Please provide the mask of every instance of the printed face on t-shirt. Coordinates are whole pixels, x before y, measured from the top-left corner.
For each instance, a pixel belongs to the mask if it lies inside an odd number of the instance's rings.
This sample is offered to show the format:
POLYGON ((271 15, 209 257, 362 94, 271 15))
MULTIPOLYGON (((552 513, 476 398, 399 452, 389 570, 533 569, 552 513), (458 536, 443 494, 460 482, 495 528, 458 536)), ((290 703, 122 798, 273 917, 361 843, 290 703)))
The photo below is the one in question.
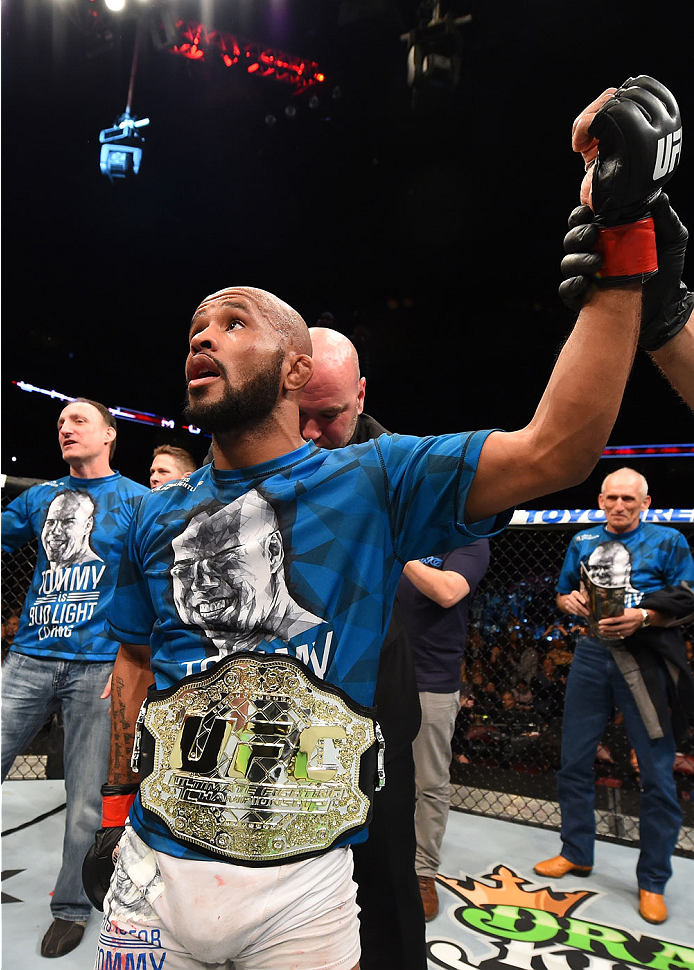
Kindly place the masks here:
POLYGON ((614 541, 598 545, 589 556, 587 563, 590 576, 598 585, 608 587, 619 587, 628 585, 631 572, 631 563, 629 551, 621 542, 614 541))
POLYGON ((266 627, 278 586, 277 574, 283 562, 282 541, 272 509, 267 505, 255 508, 253 518, 248 512, 249 500, 225 506, 210 515, 204 512, 194 517, 173 544, 175 557, 172 572, 174 599, 178 613, 185 621, 211 631, 224 630, 231 634, 266 627))
POLYGON ((48 560, 52 567, 64 567, 78 563, 102 559, 90 548, 90 537, 93 529, 95 508, 93 500, 88 494, 69 491, 57 495, 50 504, 41 534, 41 541, 48 560))

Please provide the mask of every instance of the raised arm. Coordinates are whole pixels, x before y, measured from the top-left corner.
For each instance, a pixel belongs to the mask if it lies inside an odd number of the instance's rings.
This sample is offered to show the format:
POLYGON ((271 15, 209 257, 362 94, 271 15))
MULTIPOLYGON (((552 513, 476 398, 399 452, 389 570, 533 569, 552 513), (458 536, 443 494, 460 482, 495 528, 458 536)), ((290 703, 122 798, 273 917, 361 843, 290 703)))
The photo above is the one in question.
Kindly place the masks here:
MULTIPOLYGON (((652 209, 657 247, 658 273, 644 283, 639 347, 646 352, 663 375, 688 406, 694 410, 694 295, 682 281, 688 232, 670 206, 668 197, 662 194, 652 209)), ((566 277, 558 292, 569 308, 579 310, 588 296, 596 290, 597 274, 602 273, 603 258, 595 249, 599 239, 599 228, 594 222, 594 213, 585 205, 574 210, 569 221, 571 229, 563 241, 567 254, 562 262, 562 269, 566 277)))
POLYGON ((591 207, 596 221, 587 229, 595 234, 600 271, 593 279, 594 285, 581 289, 581 309, 573 330, 559 356, 532 421, 521 431, 491 434, 483 448, 465 509, 468 520, 480 519, 536 497, 581 483, 590 473, 600 457, 616 419, 637 344, 643 303, 651 310, 673 296, 663 288, 671 286, 670 250, 678 249, 683 259, 687 236, 661 190, 677 167, 679 155, 673 151, 663 163, 663 144, 680 143, 681 127, 677 105, 669 91, 651 77, 630 78, 620 89, 608 89, 577 118, 573 132, 574 149, 583 155, 587 171, 581 189, 582 210, 591 207), (661 249, 652 212, 664 213, 664 233, 668 236, 663 253, 663 270, 659 271, 661 249))
POLYGON ((650 357, 675 390, 690 408, 694 411, 694 314, 690 309, 687 322, 683 328, 663 346, 656 350, 649 351, 650 357))
POLYGON ((518 432, 493 432, 484 444, 466 506, 467 517, 472 521, 482 519, 533 498, 580 483, 589 475, 601 455, 615 421, 634 356, 639 328, 641 298, 640 285, 631 284, 624 288, 597 291, 581 312, 574 328, 558 358, 545 391, 530 423, 518 432))

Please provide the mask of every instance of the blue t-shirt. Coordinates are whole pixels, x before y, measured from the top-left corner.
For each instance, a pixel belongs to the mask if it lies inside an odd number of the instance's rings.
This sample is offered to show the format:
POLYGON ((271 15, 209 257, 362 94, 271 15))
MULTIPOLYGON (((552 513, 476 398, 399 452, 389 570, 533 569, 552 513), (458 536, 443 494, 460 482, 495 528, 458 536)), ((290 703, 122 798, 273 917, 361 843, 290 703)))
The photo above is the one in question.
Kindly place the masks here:
POLYGON ((431 556, 420 560, 433 569, 457 572, 465 578, 470 588, 470 592, 457 603, 449 608, 443 607, 420 591, 405 575, 401 576, 398 588, 398 598, 413 655, 419 691, 438 693, 452 693, 460 689, 461 666, 467 634, 469 608, 478 585, 487 570, 490 556, 488 539, 481 539, 466 546, 443 555, 431 556))
POLYGON ((31 585, 26 597, 12 651, 42 658, 101 662, 114 661, 119 645, 106 631, 106 619, 115 584, 125 537, 138 501, 149 489, 117 473, 96 479, 81 479, 70 476, 33 486, 14 499, 2 514, 2 549, 10 553, 38 537, 37 561, 31 585))
POLYGON ((685 537, 676 529, 652 523, 640 522, 636 529, 620 534, 608 531, 603 524, 581 531, 571 540, 556 587, 557 593, 566 594, 580 587, 580 563, 584 562, 589 575, 599 586, 626 586, 624 607, 632 608, 637 606, 646 594, 660 590, 669 585, 676 585, 683 580, 691 584, 694 580, 694 561, 685 537))
MULTIPOLYGON (((124 642, 149 645, 157 688, 166 688, 229 653, 244 650, 285 653, 298 658, 318 676, 346 691, 356 702, 369 706, 373 701, 381 648, 403 563, 424 551, 454 548, 501 530, 509 522, 510 512, 470 526, 464 523, 465 503, 487 432, 423 438, 393 435, 339 450, 318 449, 312 442, 275 460, 245 469, 221 471, 208 464, 181 482, 162 484, 143 500, 130 529, 110 616, 113 636, 124 642)), ((174 855, 196 856, 171 840, 162 825, 148 813, 146 824, 137 799, 130 816, 136 830, 151 846, 174 855)))

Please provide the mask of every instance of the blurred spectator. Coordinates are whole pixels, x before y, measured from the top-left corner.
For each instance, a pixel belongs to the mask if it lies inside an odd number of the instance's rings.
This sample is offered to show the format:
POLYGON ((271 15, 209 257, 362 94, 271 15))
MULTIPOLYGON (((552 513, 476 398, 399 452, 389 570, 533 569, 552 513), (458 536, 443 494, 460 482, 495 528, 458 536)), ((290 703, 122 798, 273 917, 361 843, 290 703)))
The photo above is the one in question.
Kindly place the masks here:
POLYGON ((538 675, 540 668, 540 655, 537 649, 535 641, 528 639, 521 640, 522 647, 519 660, 516 669, 510 673, 511 679, 517 682, 522 680, 531 685, 534 678, 538 675))
POLYGON ((512 736, 519 736, 527 732, 530 726, 534 722, 527 709, 520 708, 517 703, 512 689, 503 689, 500 694, 500 708, 494 716, 494 725, 505 729, 506 733, 512 736))
POLYGON ((466 646, 466 656, 471 662, 483 656, 486 651, 486 644, 479 630, 477 628, 470 630, 466 646))
POLYGON ((527 682, 521 679, 517 681, 511 692, 518 707, 529 712, 533 710, 533 693, 527 682))
POLYGON ((150 487, 154 488, 168 481, 183 479, 196 470, 197 464, 192 455, 184 449, 176 446, 162 445, 154 448, 152 463, 150 470, 150 487))
POLYGON ((561 620, 554 620, 545 630, 543 634, 543 639, 549 638, 552 639, 565 639, 568 635, 568 631, 561 620))
POLYGON ((500 704, 497 681, 493 678, 483 677, 479 694, 477 696, 477 706, 483 711, 488 714, 496 712, 500 704))
POLYGON ((489 681, 497 679, 502 671, 502 649, 498 642, 496 642, 484 651, 481 660, 481 669, 485 680, 489 681))
POLYGON ((545 656, 553 661, 557 668, 567 667, 571 663, 573 656, 572 650, 570 649, 566 640, 559 638, 554 638, 550 644, 545 656))
POLYGON ((12 614, 7 621, 2 624, 2 633, 1 658, 3 662, 6 655, 9 651, 12 645, 19 626, 19 616, 12 614))
POLYGON ((531 685, 534 701, 534 708, 539 717, 546 723, 562 715, 565 684, 559 679, 556 666, 550 657, 545 657, 541 662, 541 669, 537 676, 532 680, 531 685))
POLYGON ((464 660, 465 674, 466 672, 465 681, 474 684, 478 687, 481 687, 484 679, 484 675, 483 662, 480 656, 470 661, 469 665, 464 660))

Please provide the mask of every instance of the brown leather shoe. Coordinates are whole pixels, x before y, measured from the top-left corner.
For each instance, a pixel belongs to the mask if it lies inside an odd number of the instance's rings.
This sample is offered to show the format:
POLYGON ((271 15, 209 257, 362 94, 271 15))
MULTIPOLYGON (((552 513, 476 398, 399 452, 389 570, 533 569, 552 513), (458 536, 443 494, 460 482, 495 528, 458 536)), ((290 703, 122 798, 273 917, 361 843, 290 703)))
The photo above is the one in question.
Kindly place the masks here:
POLYGON ((664 895, 640 889, 640 899, 639 912, 642 918, 650 923, 657 924, 663 923, 667 918, 668 915, 663 896, 664 895))
POLYGON ((560 878, 569 873, 581 877, 587 877, 592 872, 592 866, 585 866, 574 864, 561 855, 557 856, 541 862, 534 866, 534 871, 540 875, 552 878, 560 878))
POLYGON ((432 877, 418 875, 418 880, 420 892, 424 909, 425 921, 431 921, 438 915, 439 909, 439 901, 434 878, 432 877))

